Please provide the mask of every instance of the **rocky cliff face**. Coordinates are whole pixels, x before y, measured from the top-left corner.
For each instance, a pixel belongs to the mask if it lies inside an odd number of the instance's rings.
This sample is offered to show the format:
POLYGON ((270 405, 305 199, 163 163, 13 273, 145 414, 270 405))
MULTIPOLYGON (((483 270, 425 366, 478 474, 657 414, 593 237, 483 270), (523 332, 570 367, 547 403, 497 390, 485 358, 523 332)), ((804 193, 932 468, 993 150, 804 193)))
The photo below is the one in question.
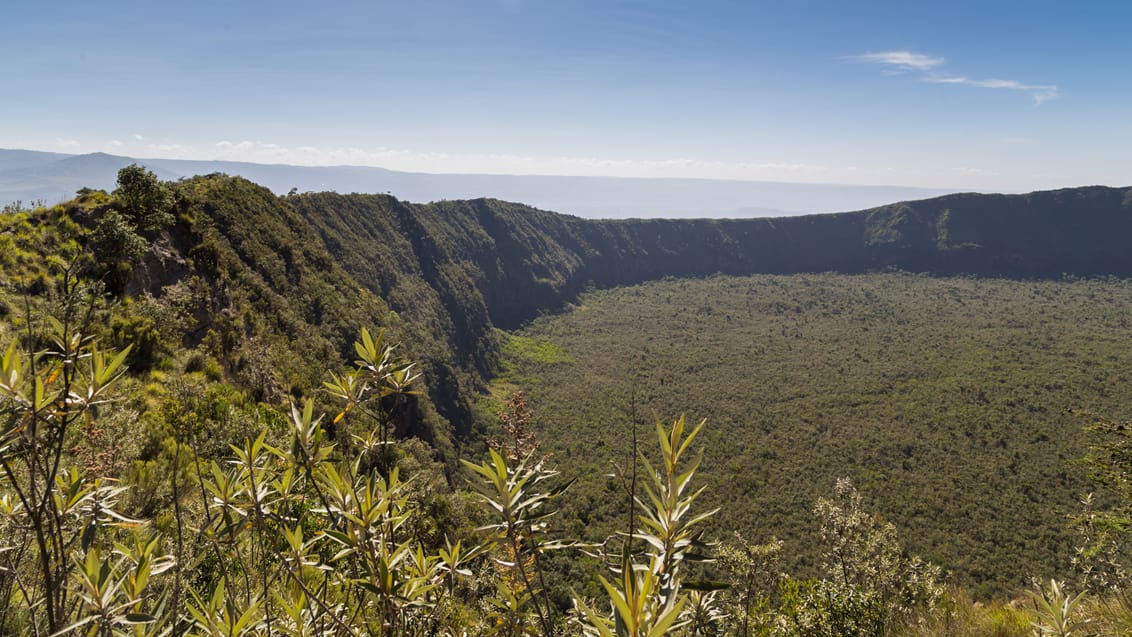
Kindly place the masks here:
MULTIPOLYGON (((187 198, 204 197, 194 208, 209 220, 207 241, 232 245, 247 269, 258 272, 267 289, 296 288, 295 303, 327 302, 308 288, 318 280, 348 296, 351 289, 364 289, 367 297, 393 311, 389 319, 403 330, 414 354, 425 364, 433 402, 460 435, 469 431, 468 399, 491 372, 498 357, 493 328, 513 328, 543 312, 557 311, 586 288, 625 285, 665 277, 837 271, 849 273, 896 269, 943 275, 960 274, 1001 277, 1132 276, 1132 253, 1125 244, 1132 235, 1132 189, 1093 187, 1012 196, 963 194, 896 204, 858 212, 775 219, 713 220, 586 220, 490 199, 412 204, 381 195, 319 193, 279 197, 240 179, 212 177, 211 187, 183 186, 187 198), (224 203, 238 196, 239 204, 224 203)), ((316 317, 305 311, 310 323, 326 319, 335 308, 320 307, 316 317)))

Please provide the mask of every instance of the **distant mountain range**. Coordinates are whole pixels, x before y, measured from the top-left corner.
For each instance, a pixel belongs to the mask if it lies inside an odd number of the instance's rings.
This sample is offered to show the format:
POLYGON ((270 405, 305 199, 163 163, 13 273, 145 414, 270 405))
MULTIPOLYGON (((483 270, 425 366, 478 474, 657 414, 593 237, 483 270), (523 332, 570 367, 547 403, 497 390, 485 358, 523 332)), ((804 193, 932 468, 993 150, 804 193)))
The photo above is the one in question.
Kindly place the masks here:
POLYGON ((74 155, 36 151, 0 149, 0 205, 20 200, 26 204, 41 199, 50 204, 71 198, 81 187, 112 189, 119 168, 140 162, 164 180, 170 180, 219 172, 249 179, 281 195, 289 192, 388 193, 404 201, 423 202, 487 197, 524 203, 537 208, 590 218, 735 218, 781 216, 863 209, 898 201, 925 198, 954 192, 947 190, 903 187, 739 181, 731 180, 409 173, 364 166, 303 166, 222 161, 143 159, 99 153, 74 155))

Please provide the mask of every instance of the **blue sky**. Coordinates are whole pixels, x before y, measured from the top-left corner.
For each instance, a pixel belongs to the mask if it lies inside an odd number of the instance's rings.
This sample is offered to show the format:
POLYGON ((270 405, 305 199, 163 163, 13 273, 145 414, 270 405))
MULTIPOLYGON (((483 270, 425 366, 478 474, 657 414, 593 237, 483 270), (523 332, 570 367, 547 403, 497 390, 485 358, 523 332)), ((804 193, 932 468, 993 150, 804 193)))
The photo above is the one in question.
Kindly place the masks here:
POLYGON ((718 1, 526 0, 381 2, 198 0, 192 3, 59 1, 8 3, 4 38, 0 39, 0 147, 77 152, 103 151, 140 157, 201 158, 304 164, 361 164, 416 171, 683 177, 895 185, 1012 191, 1092 184, 1132 184, 1132 37, 1132 2, 1009 1, 981 2, 718 1))

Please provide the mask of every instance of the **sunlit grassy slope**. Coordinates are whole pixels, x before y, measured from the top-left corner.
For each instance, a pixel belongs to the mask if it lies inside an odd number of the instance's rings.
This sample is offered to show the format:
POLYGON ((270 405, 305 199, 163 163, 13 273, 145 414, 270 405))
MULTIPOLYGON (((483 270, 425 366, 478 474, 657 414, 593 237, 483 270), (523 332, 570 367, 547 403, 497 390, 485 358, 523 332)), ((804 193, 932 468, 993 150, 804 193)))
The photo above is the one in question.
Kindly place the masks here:
POLYGON ((816 525, 809 511, 815 498, 830 491, 838 476, 851 476, 874 509, 897 525, 906 544, 984 595, 1009 590, 1035 576, 1065 573, 1074 539, 1065 516, 1077 510, 1077 497, 1089 487, 1084 470, 1070 462, 1086 453, 1078 408, 1116 417, 1132 412, 1129 372, 1132 367, 1132 283, 1126 280, 1039 282, 884 274, 849 276, 833 274, 672 280, 587 294, 570 312, 533 321, 505 347, 505 370, 496 389, 526 388, 539 419, 539 432, 563 470, 580 478, 568 506, 575 521, 597 537, 614 529, 612 516, 625 499, 607 477, 610 457, 626 464, 631 454, 631 414, 634 410, 650 442, 652 422, 686 412, 691 419, 707 418, 704 473, 711 486, 705 498, 722 509, 716 522, 718 529, 741 529, 749 539, 786 538, 789 565, 812 568, 816 560, 816 525))

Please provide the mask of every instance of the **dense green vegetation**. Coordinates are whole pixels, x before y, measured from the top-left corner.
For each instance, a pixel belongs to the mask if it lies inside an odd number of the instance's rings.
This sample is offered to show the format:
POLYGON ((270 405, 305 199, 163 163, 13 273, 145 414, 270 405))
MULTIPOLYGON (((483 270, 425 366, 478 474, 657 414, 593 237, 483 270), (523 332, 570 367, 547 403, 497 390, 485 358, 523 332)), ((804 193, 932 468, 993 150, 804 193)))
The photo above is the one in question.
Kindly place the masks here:
POLYGON ((897 274, 690 278, 590 293, 565 316, 540 318, 520 334, 499 332, 575 302, 580 292, 664 277, 888 268, 1048 277, 1132 270, 1126 254, 1087 240, 1121 231, 1130 201, 1123 190, 1087 189, 1002 198, 959 196, 856 213, 787 220, 591 222, 492 200, 414 205, 379 196, 314 194, 279 197, 245 180, 216 174, 167 184, 128 166, 113 193, 85 189, 71 202, 47 209, 8 208, 0 224, 0 632, 22 634, 387 634, 790 635, 1027 634, 1032 623, 1053 631, 1089 618, 1098 631, 1119 634, 1129 625, 1125 570, 1128 487, 1122 423, 1098 424, 1095 435, 1110 437, 1090 466, 1111 488, 1080 521, 1080 542, 1066 529, 1088 471, 1064 463, 1086 452, 1074 406, 1105 414, 1122 414, 1129 289, 1124 281, 952 279, 897 274), (1025 607, 972 605, 969 597, 1030 587, 1027 576, 1069 576, 1071 560, 1083 579, 1035 586, 1025 607), (532 401, 504 400, 515 388, 530 388, 532 401), (476 395, 494 375, 493 398, 476 395))
POLYGON ((1123 415, 1132 403, 1127 374, 1132 365, 1132 282, 1124 280, 1021 281, 886 274, 851 276, 829 274, 674 280, 587 294, 568 313, 536 320, 508 340, 498 393, 526 389, 546 446, 582 477, 567 510, 600 535, 617 523, 617 507, 606 504, 605 481, 590 477, 606 471, 608 458, 629 458, 632 408, 643 423, 658 415, 682 411, 709 421, 703 474, 711 487, 707 502, 722 507, 715 529, 740 529, 748 539, 783 537, 792 568, 814 568, 817 529, 806 506, 843 476, 851 477, 871 507, 900 528, 909 546, 982 595, 1013 590, 1035 575, 1065 573, 1074 540, 1066 521, 1089 486, 1084 471, 1070 462, 1085 455, 1082 427, 1088 420, 1067 410, 1123 415))

